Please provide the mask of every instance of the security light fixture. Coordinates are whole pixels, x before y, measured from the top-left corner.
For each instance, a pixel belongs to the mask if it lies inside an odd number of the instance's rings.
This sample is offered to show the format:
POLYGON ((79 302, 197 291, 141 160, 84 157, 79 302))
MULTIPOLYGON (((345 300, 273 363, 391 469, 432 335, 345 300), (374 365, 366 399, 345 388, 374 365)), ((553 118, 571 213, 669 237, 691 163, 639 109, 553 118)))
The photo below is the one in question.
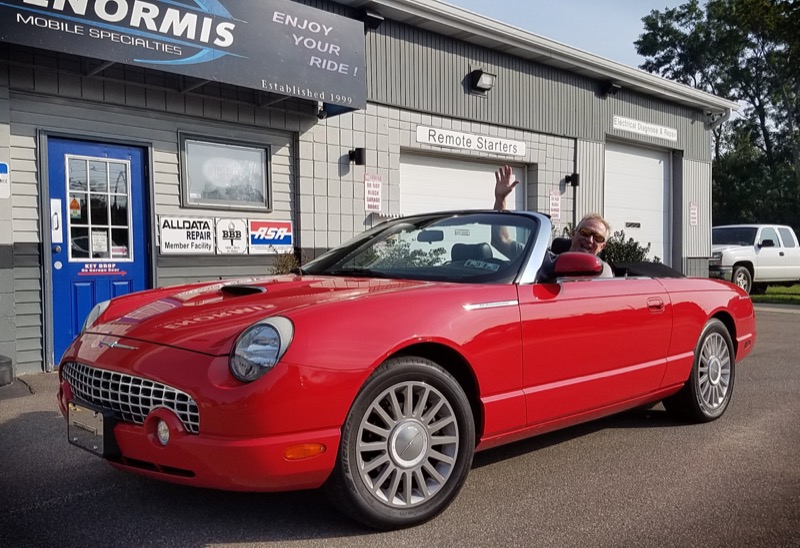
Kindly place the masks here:
POLYGON ((617 94, 622 87, 622 86, 616 83, 609 81, 601 83, 601 95, 604 97, 613 96, 617 94))
POLYGON ((348 154, 350 162, 353 162, 357 165, 366 165, 366 148, 356 148, 349 151, 348 154))
POLYGON ((475 69, 470 74, 470 88, 473 93, 485 94, 493 88, 495 84, 497 76, 495 74, 489 73, 481 69, 475 69))

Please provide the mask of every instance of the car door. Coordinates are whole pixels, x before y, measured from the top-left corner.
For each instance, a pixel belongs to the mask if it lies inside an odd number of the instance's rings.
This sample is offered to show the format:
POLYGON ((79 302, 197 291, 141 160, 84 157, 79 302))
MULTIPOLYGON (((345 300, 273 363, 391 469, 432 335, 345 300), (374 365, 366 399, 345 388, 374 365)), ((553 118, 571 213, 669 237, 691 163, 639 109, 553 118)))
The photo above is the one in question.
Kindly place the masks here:
POLYGON ((759 232, 756 242, 756 253, 755 280, 760 281, 781 280, 785 276, 784 272, 785 262, 785 253, 780 240, 776 231, 773 227, 762 227, 759 232), (768 241, 772 241, 772 245, 769 245, 768 241))
POLYGON ((785 265, 786 279, 793 280, 800 280, 800 248, 793 232, 789 227, 778 227, 778 231, 782 241, 782 244, 785 255, 785 265))
POLYGON ((666 357, 671 334, 673 313, 668 294, 658 281, 648 278, 597 278, 521 286, 519 299, 522 327, 523 363, 523 377, 529 426, 631 399, 659 388, 666 366, 666 357))

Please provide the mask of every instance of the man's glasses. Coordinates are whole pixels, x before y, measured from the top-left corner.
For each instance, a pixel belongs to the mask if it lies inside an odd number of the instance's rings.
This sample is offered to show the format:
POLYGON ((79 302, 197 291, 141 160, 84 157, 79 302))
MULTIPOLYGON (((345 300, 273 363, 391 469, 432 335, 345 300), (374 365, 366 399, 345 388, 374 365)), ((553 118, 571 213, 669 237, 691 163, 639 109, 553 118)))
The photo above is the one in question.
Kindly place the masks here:
POLYGON ((585 227, 582 227, 577 230, 581 236, 589 238, 590 236, 594 241, 595 243, 600 244, 604 243, 606 239, 604 236, 585 227))

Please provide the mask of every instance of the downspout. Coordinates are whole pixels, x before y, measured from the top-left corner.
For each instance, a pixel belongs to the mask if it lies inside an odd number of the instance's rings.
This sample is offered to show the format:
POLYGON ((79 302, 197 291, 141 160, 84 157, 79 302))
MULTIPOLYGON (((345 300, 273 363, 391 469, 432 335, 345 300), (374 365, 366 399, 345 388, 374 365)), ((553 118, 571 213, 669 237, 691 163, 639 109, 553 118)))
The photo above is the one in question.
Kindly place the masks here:
POLYGON ((707 129, 712 130, 716 129, 718 127, 729 120, 732 112, 728 107, 722 115, 710 122, 707 122, 706 125, 707 129))

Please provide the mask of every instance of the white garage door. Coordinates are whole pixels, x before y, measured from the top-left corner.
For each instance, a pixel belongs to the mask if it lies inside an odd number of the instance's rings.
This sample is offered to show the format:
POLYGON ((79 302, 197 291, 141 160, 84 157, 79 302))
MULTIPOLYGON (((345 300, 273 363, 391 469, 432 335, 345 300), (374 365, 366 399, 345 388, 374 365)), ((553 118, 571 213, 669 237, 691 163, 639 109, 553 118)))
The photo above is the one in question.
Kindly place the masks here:
MULTIPOLYGON (((406 215, 410 214, 442 210, 473 209, 492 209, 494 202, 495 172, 504 162, 486 163, 465 161, 422 155, 414 155, 402 154, 400 160, 400 202, 401 212, 406 215)), ((517 185, 507 203, 508 209, 525 209, 525 172, 521 167, 513 166, 514 174, 521 184, 517 185)))
POLYGON ((611 226, 612 232, 624 230, 626 240, 631 237, 642 245, 650 244, 649 258, 657 256, 666 264, 670 264, 671 249, 669 237, 670 233, 670 156, 668 152, 615 143, 607 143, 605 157, 604 215, 611 226))

